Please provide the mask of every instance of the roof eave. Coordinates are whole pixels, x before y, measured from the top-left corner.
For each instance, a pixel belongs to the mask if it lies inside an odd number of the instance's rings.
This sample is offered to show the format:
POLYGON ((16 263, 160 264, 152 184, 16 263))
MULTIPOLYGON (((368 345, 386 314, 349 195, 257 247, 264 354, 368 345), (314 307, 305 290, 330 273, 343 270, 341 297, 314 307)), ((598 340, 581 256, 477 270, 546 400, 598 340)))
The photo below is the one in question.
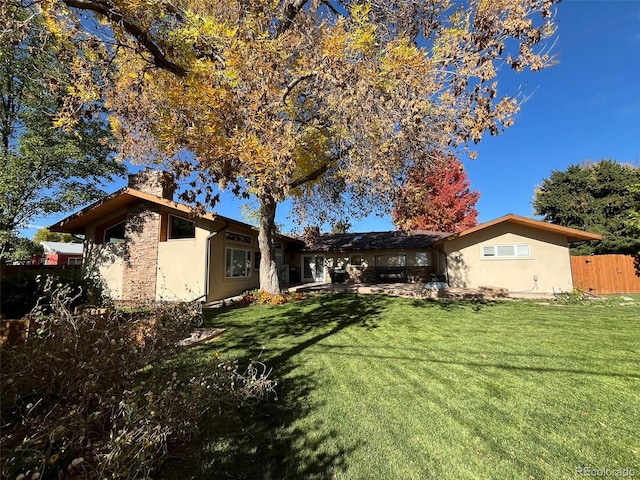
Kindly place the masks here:
MULTIPOLYGON (((106 205, 101 213, 100 211, 100 218, 108 215, 124 207, 137 200, 141 200, 156 204, 166 208, 188 214, 192 213, 191 209, 187 206, 182 204, 133 189, 125 187, 99 200, 49 227, 50 231, 65 233, 83 233, 86 226, 96 221, 96 216, 91 214, 106 205)), ((213 214, 205 213, 196 217, 211 221, 215 221, 217 216, 213 214)))
MULTIPOLYGON (((125 187, 99 200, 49 227, 50 231, 63 233, 82 234, 86 226, 96 221, 97 219, 87 215, 104 205, 114 201, 112 208, 109 208, 99 216, 103 217, 124 207, 137 200, 141 200, 150 202, 172 210, 191 215, 193 212, 189 206, 170 200, 127 187, 125 187), (116 199, 121 199, 121 201, 116 202, 116 199)), ((196 216, 197 218, 207 220, 213 222, 226 222, 234 225, 252 229, 256 229, 252 225, 230 218, 216 214, 209 213, 205 213, 196 216)), ((285 239, 289 242, 294 243, 305 244, 300 239, 280 234, 279 238, 285 239)))
POLYGON ((601 235, 572 228, 558 225, 513 214, 507 214, 507 215, 491 221, 477 225, 461 232, 453 234, 438 241, 436 244, 441 244, 447 241, 479 231, 501 223, 508 222, 541 230, 553 233, 564 235, 569 243, 581 241, 593 241, 602 239, 601 235))

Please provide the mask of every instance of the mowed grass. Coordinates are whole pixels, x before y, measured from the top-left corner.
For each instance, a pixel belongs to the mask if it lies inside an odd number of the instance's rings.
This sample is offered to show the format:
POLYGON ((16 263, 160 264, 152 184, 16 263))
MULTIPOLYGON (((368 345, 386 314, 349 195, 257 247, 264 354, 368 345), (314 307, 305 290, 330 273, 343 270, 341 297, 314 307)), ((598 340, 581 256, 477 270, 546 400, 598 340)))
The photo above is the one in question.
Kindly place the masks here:
POLYGON ((583 478, 575 468, 586 467, 619 471, 628 468, 640 476, 640 297, 633 302, 597 302, 575 305, 518 301, 481 304, 439 303, 381 296, 338 295, 317 297, 287 305, 210 311, 209 325, 227 328, 221 339, 198 350, 200 356, 216 351, 223 359, 239 358, 241 364, 257 358, 273 369, 272 377, 278 381, 278 401, 240 412, 229 427, 212 431, 196 456, 198 465, 194 477, 297 479, 550 479, 583 478))

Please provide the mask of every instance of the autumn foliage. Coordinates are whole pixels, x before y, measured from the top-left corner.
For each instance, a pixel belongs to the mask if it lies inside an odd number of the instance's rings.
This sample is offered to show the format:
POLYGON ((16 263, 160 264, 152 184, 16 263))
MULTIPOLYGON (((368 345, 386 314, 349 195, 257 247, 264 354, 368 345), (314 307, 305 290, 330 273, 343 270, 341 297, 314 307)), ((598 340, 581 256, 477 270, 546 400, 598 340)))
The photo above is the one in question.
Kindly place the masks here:
MULTIPOLYGON (((475 0, 470 2, 394 0, 385 2, 314 0, 251 1, 189 0, 174 3, 163 0, 55 0, 39 3, 52 33, 94 54, 90 62, 82 62, 77 68, 96 69, 102 64, 114 67, 117 72, 96 86, 79 83, 72 94, 93 100, 99 94, 112 112, 110 123, 120 142, 121 157, 166 164, 179 176, 193 181, 183 200, 213 203, 220 198, 216 188, 229 188, 239 196, 254 196, 259 206, 260 287, 271 293, 279 293, 275 253, 275 217, 277 205, 290 197, 302 223, 323 223, 332 212, 350 216, 387 212, 399 178, 405 177, 425 149, 442 151, 479 142, 485 133, 497 134, 512 124, 524 95, 505 95, 497 81, 500 68, 540 70, 555 63, 545 42, 555 33, 553 0, 475 0)), ((73 110, 60 117, 63 124, 73 129, 73 110)))
POLYGON ((475 206, 480 196, 479 192, 471 190, 469 181, 461 161, 454 157, 441 157, 432 165, 412 169, 408 179, 394 205, 392 216, 395 225, 401 229, 410 230, 432 230, 446 232, 458 232, 476 225, 478 213, 475 206))

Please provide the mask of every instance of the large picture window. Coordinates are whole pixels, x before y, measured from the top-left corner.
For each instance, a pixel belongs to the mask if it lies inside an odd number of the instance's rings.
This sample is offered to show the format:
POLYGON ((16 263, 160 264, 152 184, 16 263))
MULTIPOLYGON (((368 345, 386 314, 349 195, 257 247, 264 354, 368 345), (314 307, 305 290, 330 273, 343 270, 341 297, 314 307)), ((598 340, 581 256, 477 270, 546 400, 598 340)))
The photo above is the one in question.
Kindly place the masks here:
POLYGON ((177 216, 169 215, 169 224, 168 239, 186 239, 195 238, 195 222, 177 216))
POLYGON ((482 248, 482 258, 526 258, 531 256, 529 244, 507 244, 505 245, 484 245, 482 248))
POLYGON ((376 267, 406 267, 406 254, 387 254, 385 255, 376 255, 376 267))
POLYGON ((241 249, 227 248, 226 251, 226 260, 225 277, 230 278, 247 277, 251 276, 251 251, 241 249))

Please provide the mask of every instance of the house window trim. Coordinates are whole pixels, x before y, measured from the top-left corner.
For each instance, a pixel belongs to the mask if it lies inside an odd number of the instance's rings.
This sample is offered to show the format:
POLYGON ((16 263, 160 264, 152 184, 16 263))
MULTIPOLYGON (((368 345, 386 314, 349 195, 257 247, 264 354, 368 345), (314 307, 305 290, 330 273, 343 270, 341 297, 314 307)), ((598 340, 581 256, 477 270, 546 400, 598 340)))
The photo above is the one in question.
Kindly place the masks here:
POLYGON ((81 265, 82 263, 82 258, 74 257, 72 257, 67 259, 67 265, 81 265), (76 262, 77 261, 79 262, 76 262))
POLYGON ((225 240, 230 242, 234 242, 244 246, 245 245, 253 245, 253 239, 251 235, 248 235, 237 232, 228 229, 225 233, 225 240))
POLYGON ((93 234, 93 244, 105 244, 105 235, 106 231, 117 225, 121 223, 126 222, 126 214, 122 212, 122 214, 115 216, 104 222, 96 226, 95 230, 93 234))
POLYGON ((166 237, 167 241, 185 241, 194 240, 196 237, 196 222, 181 216, 169 213, 167 216, 167 224, 166 237), (187 237, 171 238, 171 232, 172 218, 176 218, 184 221, 192 223, 194 228, 193 237, 187 237))
POLYGON ((375 263, 376 267, 398 267, 407 268, 407 254, 403 252, 399 252, 396 253, 379 254, 375 256, 375 263), (394 258, 392 257, 397 257, 399 263, 395 264, 389 265, 389 258, 394 258), (385 262, 381 261, 385 258, 385 262))
POLYGON ((487 244, 481 246, 481 260, 522 260, 529 259, 533 258, 531 252, 531 245, 527 243, 508 243, 503 244, 487 244), (514 255, 498 255, 498 247, 513 247, 514 255), (526 247, 528 252, 527 255, 519 255, 519 247, 526 247), (493 248, 493 255, 488 255, 484 252, 486 248, 493 248))
POLYGON ((124 219, 109 225, 110 226, 104 228, 102 238, 102 244, 108 245, 113 244, 118 244, 125 243, 126 241, 126 220, 124 219), (108 242, 107 239, 107 232, 117 226, 122 224, 125 228, 125 238, 121 239, 121 241, 115 242, 108 242))
MULTIPOLYGON (((261 252, 258 250, 254 250, 253 253, 253 270, 255 271, 259 271, 261 267, 260 268, 261 258, 261 252)), ((283 253, 279 253, 277 251, 275 255, 276 263, 278 263, 278 258, 280 258, 280 264, 284 266, 284 257, 283 253)), ((234 248, 232 247, 227 247, 230 248, 234 248)))
POLYGON ((360 253, 353 253, 355 254, 350 254, 349 259, 349 265, 353 267, 360 268, 364 267, 364 256, 360 253), (360 259, 358 263, 354 263, 353 259, 355 258, 353 257, 359 257, 359 260, 360 259))
POLYGON ((433 257, 432 252, 427 250, 428 251, 419 252, 415 252, 414 261, 414 265, 417 267, 430 267, 434 265, 433 257), (426 256, 426 263, 423 264, 422 262, 418 260, 418 259, 420 255, 422 255, 426 256))
POLYGON ((253 277, 252 256, 253 250, 233 247, 225 247, 225 266, 224 270, 225 274, 225 279, 245 279, 253 277), (245 258, 247 261, 247 266, 245 267, 245 271, 246 275, 240 275, 234 276, 232 265, 230 270, 227 264, 227 259, 231 250, 231 257, 233 260, 233 251, 240 251, 245 252, 245 258), (228 271, 231 271, 231 275, 228 275, 228 271))

